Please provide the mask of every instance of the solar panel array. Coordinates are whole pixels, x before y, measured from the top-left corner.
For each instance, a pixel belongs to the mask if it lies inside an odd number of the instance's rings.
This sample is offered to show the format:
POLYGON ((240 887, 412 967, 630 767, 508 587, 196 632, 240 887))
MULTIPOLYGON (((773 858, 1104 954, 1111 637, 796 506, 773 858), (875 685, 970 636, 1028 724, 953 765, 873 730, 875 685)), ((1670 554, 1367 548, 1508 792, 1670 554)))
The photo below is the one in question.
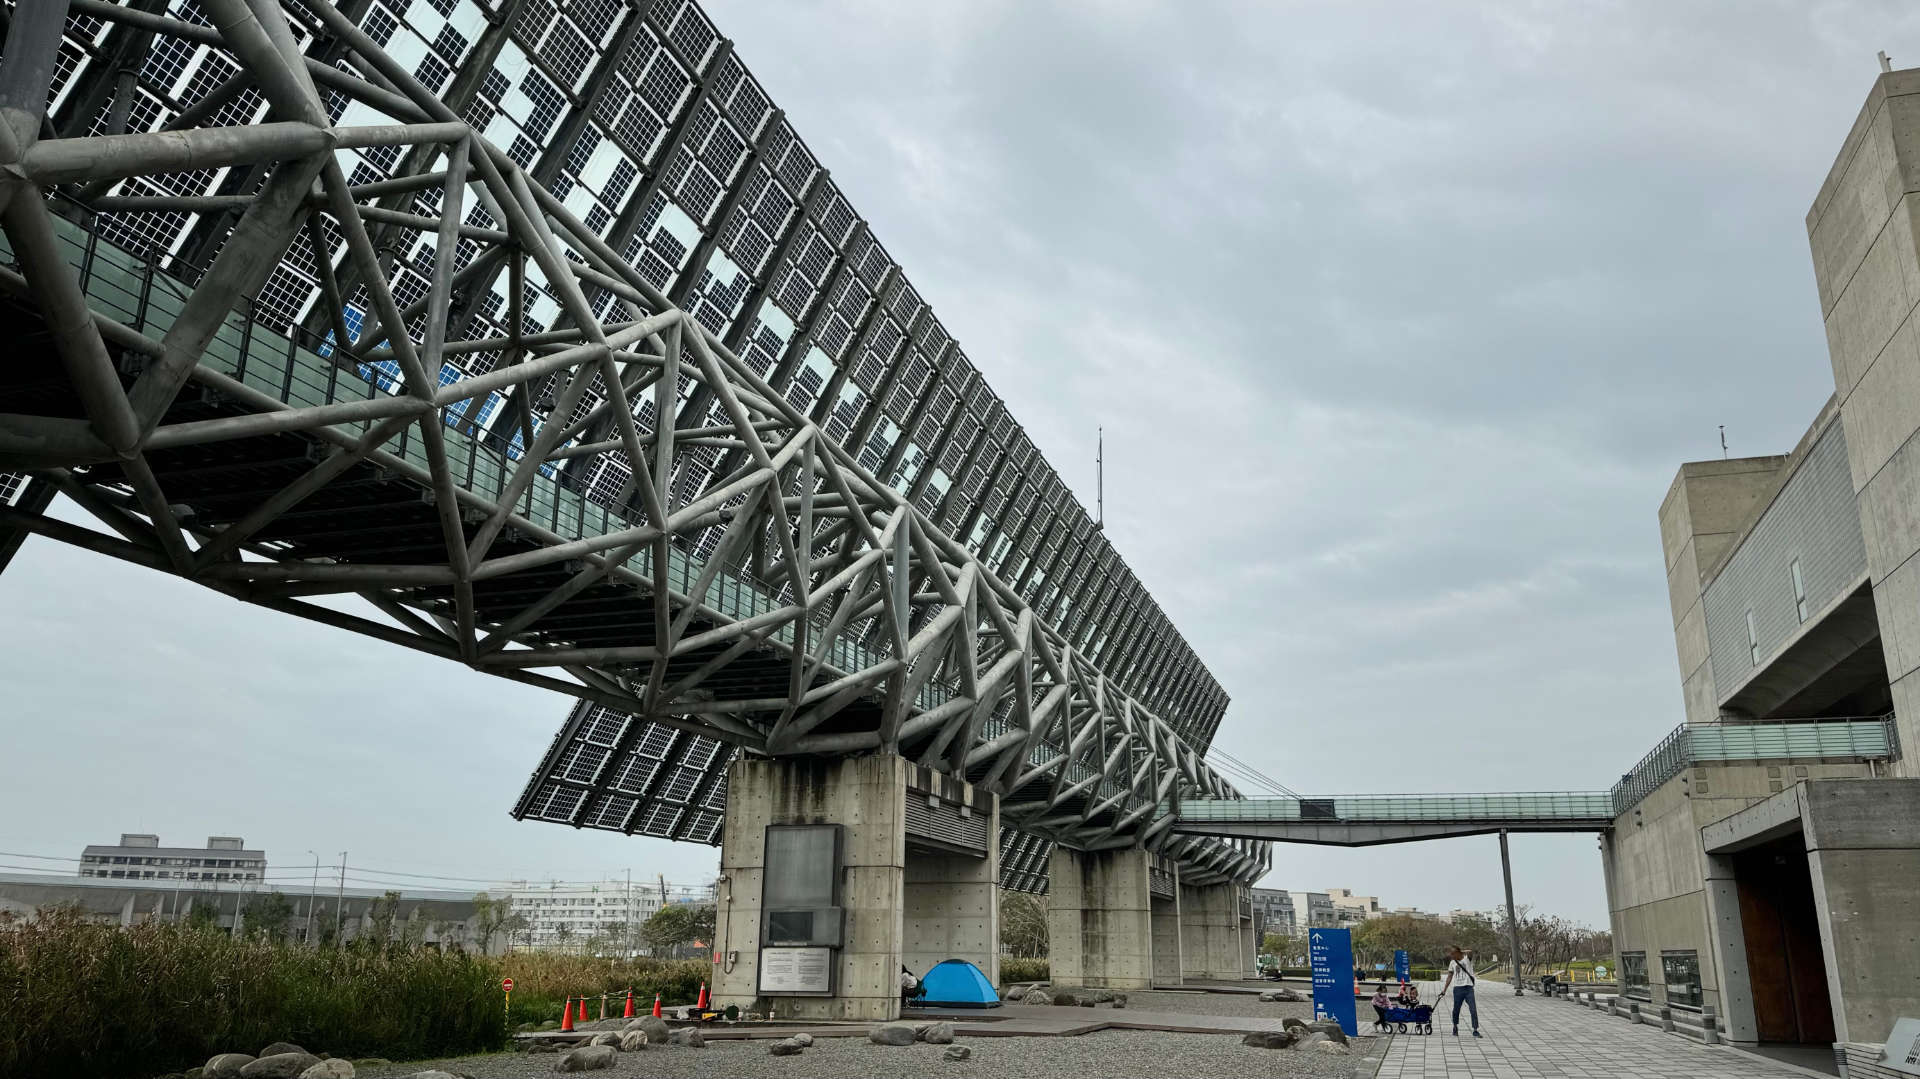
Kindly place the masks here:
MULTIPOLYGON (((1201 751, 1212 741, 1228 697, 989 386, 700 6, 685 0, 500 0, 359 0, 339 5, 382 46, 771 383, 951 534, 967 543, 1078 650, 1201 751)), ((585 705, 575 708, 519 806, 524 817, 706 842, 714 841, 731 746, 585 705)), ((126 130, 159 130, 187 109, 207 113, 206 125, 260 122, 267 108, 227 55, 171 37, 149 39, 84 14, 70 18, 55 73, 52 119, 60 131, 104 131, 116 70, 137 60, 140 80, 126 130)), ((346 332, 357 332, 370 300, 344 263, 344 240, 325 220, 314 245, 293 247, 254 301, 258 318, 330 332, 319 290, 323 263, 338 268, 346 292, 346 332)), ((94 225, 104 238, 188 273, 219 249, 235 219, 233 212, 101 214, 94 225)), ((561 317, 557 299, 533 282, 516 298, 505 270, 486 266, 457 309, 473 336, 503 335, 517 305, 524 332, 547 330, 561 317)), ((247 195, 265 179, 263 167, 234 166, 127 179, 114 195, 247 195)), ((385 237, 396 298, 403 306, 425 294, 436 253, 433 235, 396 230, 385 237)), ((523 440, 527 402, 492 393, 469 406, 471 429, 513 455, 523 440)), ((676 499, 690 499, 734 466, 725 449, 688 445, 674 464, 676 499)), ((630 476, 622 455, 609 452, 567 464, 588 496, 610 503, 630 476)), ((364 186, 414 171, 396 146, 342 151, 351 183, 364 186)), ((316 31, 298 5, 287 8, 298 39, 314 58, 354 71, 351 54, 316 31)), ((690 380, 681 387, 688 425, 724 423, 719 404, 690 380)), ((381 206, 432 216, 441 196, 437 188, 381 196, 381 206)), ((490 370, 502 357, 486 350, 449 358, 442 382, 490 370)), ((337 124, 380 122, 365 106, 329 91, 327 110, 337 124)), ((1020 874, 1044 873, 1044 844, 1013 843, 1020 874)), ((167 16, 205 24, 193 0, 165 0, 167 16)), ((470 269, 481 249, 465 239, 452 256, 470 269)), ((499 226, 477 203, 465 216, 477 228, 499 226)), ((698 555, 711 553, 719 528, 690 540, 698 555)), ((590 393, 573 413, 581 417, 601 401, 590 393)), ((596 313, 607 316, 614 297, 601 292, 596 313)), ((635 410, 643 426, 650 422, 650 400, 635 410)))

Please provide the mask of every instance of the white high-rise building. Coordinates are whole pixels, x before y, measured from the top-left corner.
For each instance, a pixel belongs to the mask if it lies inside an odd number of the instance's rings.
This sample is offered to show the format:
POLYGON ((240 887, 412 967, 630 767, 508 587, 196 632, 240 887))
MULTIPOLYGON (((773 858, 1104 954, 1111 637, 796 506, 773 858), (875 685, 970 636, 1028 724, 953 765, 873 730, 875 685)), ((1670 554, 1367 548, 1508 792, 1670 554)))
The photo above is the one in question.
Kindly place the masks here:
MULTIPOLYGON (((525 918, 527 926, 514 935, 514 947, 562 951, 583 950, 593 944, 612 953, 640 954, 647 950, 640 928, 663 904, 659 883, 616 879, 596 882, 516 881, 506 890, 511 899, 513 912, 525 918)), ((712 886, 675 886, 667 885, 666 903, 710 903, 712 886)))

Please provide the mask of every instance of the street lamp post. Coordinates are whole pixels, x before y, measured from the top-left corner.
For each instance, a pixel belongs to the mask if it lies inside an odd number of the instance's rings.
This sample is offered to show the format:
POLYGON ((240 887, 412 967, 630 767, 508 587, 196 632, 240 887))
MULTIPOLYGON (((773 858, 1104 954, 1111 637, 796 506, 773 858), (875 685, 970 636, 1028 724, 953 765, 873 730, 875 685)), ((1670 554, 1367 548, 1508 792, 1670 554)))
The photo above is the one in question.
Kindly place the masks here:
POLYGON ((311 849, 308 853, 314 856, 314 871, 309 893, 306 917, 307 923, 303 943, 311 945, 313 939, 315 894, 317 890, 317 879, 320 862, 320 856, 311 849))

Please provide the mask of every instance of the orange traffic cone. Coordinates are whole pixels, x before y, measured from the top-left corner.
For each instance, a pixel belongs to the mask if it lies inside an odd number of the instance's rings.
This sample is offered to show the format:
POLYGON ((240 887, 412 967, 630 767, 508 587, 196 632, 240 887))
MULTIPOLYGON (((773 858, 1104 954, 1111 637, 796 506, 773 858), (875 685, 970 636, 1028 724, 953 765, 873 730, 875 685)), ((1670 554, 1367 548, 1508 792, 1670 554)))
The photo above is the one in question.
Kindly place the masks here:
POLYGON ((583 997, 579 1001, 579 1011, 578 1022, 583 1023, 589 1022, 587 1000, 587 998, 583 997))
POLYGON ((623 1018, 633 1018, 635 1014, 633 1000, 632 991, 630 988, 626 994, 626 1003, 623 1018))
POLYGON ((573 1032, 574 1028, 572 1013, 572 998, 568 998, 563 1006, 563 1015, 560 1028, 560 1032, 573 1032))
POLYGON ((702 982, 700 985, 699 993, 697 998, 696 1009, 702 1011, 707 1010, 709 1003, 708 992, 706 983, 702 982))
POLYGON ((654 1001, 651 1014, 657 1018, 662 1016, 662 1009, 660 995, 657 993, 654 1001))

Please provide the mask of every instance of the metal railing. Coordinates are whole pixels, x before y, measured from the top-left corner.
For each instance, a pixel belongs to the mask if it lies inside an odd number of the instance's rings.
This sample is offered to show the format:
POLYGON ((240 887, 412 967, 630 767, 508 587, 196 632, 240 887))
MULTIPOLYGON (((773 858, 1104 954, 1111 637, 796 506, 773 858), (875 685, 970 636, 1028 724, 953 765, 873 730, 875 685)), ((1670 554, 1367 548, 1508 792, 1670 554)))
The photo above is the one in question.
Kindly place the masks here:
POLYGON ((1606 792, 1530 792, 1482 794, 1401 794, 1289 798, 1252 798, 1238 801, 1192 800, 1180 803, 1179 816, 1189 820, 1252 822, 1430 822, 1599 820, 1613 817, 1611 798, 1606 792))
POLYGON ((1666 735, 1610 792, 1614 814, 1622 813, 1695 763, 1770 760, 1889 760, 1900 755, 1892 712, 1882 716, 1683 725, 1666 735))

